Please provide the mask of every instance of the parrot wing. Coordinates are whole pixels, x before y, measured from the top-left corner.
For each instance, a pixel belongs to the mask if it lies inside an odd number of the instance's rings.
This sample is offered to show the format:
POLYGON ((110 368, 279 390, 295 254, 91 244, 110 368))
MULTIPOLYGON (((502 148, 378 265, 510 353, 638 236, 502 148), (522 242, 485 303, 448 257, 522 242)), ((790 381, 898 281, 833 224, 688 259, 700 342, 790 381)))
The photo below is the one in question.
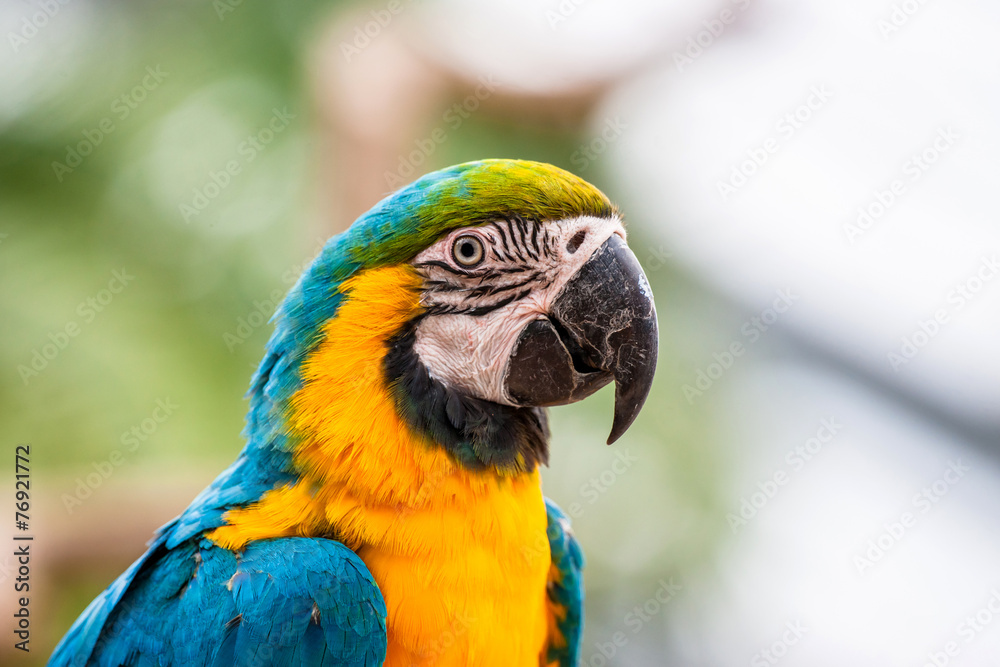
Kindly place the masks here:
POLYGON ((550 571, 547 592, 550 623, 549 639, 545 663, 551 667, 575 667, 579 663, 583 626, 583 610, 584 592, 582 570, 584 566, 584 557, 579 544, 571 532, 569 519, 552 501, 546 498, 547 523, 547 535, 550 546, 552 563, 550 571))
POLYGON ((109 586, 91 602, 74 623, 55 649, 47 664, 50 667, 84 667, 93 651, 109 616, 116 607, 141 569, 154 555, 163 551, 163 545, 166 540, 166 535, 176 522, 176 518, 157 532, 157 536, 150 542, 147 551, 141 556, 109 586))
MULTIPOLYGON (((101 605, 85 613, 57 649, 49 664, 53 666, 200 665, 215 667, 285 666, 289 667, 338 666, 374 667, 383 663, 387 650, 386 609, 383 597, 365 564, 343 544, 323 538, 283 538, 252 542, 239 555, 203 539, 190 540, 167 552, 160 547, 155 559, 147 556, 125 573, 133 579, 110 613, 101 605)), ((119 587, 120 578, 108 591, 119 587)))

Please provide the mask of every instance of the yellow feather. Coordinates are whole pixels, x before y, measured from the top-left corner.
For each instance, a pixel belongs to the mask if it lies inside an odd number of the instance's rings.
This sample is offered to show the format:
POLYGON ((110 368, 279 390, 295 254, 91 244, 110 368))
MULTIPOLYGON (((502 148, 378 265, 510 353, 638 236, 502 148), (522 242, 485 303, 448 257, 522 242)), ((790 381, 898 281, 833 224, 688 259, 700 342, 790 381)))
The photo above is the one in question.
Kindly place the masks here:
POLYGON ((337 314, 324 328, 324 339, 303 364, 303 387, 293 396, 289 428, 299 443, 293 459, 302 477, 296 484, 273 490, 249 507, 227 512, 226 524, 208 535, 218 545, 237 550, 251 540, 293 535, 334 537, 356 551, 371 571, 387 602, 389 647, 386 665, 538 665, 552 621, 544 591, 551 564, 546 535, 546 514, 537 471, 504 478, 493 471, 474 472, 459 466, 442 448, 413 433, 397 414, 381 369, 388 339, 419 312, 418 277, 409 266, 370 269, 346 281, 340 289, 346 294, 337 314))

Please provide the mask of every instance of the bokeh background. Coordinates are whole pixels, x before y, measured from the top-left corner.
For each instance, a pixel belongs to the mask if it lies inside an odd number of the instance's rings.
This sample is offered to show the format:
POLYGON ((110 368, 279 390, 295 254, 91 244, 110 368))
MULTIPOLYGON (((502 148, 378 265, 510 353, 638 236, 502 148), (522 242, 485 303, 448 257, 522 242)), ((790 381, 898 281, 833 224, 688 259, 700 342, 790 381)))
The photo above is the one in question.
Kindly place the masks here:
MULTIPOLYGON (((241 398, 271 329, 265 320, 321 243, 394 188, 434 168, 487 156, 551 161, 594 182, 620 204, 657 298, 662 339, 656 386, 635 427, 612 449, 602 445, 613 407, 610 393, 553 412, 554 449, 544 491, 574 514, 574 528, 588 555, 584 665, 871 665, 1000 665, 1000 230, 997 200, 1000 146, 1000 5, 970 0, 667 0, 450 0, 343 2, 9 0, 0 4, 0 381, 1 505, 12 512, 14 447, 30 442, 32 479, 31 653, 13 651, 14 549, 0 545, 0 663, 39 665, 84 606, 139 554, 153 530, 180 511, 238 453, 245 404, 241 398)), ((0 539, 12 546, 13 521, 3 521, 0 539)))

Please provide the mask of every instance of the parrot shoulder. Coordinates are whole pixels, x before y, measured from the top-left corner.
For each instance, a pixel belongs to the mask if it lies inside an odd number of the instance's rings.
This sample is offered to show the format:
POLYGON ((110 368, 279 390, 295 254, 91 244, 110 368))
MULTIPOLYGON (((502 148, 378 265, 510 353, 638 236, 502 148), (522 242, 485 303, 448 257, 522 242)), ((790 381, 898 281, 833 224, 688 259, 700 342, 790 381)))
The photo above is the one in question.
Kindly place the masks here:
POLYGON ((131 582, 116 581, 108 590, 127 589, 112 603, 107 592, 98 599, 108 599, 98 611, 87 610, 54 654, 50 666, 169 664, 228 666, 257 664, 355 666, 382 665, 387 651, 386 608, 382 595, 364 563, 344 545, 329 539, 295 537, 254 541, 238 553, 215 545, 207 539, 192 539, 168 550, 161 545, 130 568, 131 582))
POLYGON ((255 664, 263 657, 264 663, 306 667, 316 665, 363 667, 383 664, 387 652, 386 607, 382 594, 367 567, 355 553, 339 542, 322 538, 282 538, 251 542, 240 557, 237 572, 228 582, 237 615, 228 622, 212 667, 255 664))

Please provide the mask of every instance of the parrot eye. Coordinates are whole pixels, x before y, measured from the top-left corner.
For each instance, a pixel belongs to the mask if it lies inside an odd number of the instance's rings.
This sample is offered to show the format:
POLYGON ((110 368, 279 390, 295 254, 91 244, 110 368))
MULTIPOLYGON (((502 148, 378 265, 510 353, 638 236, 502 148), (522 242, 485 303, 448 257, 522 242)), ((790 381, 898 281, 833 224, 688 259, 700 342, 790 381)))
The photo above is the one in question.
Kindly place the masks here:
POLYGON ((456 263, 465 268, 471 268, 481 263, 485 257, 485 250, 482 241, 477 237, 473 235, 462 235, 457 238, 452 247, 452 256, 456 263))

